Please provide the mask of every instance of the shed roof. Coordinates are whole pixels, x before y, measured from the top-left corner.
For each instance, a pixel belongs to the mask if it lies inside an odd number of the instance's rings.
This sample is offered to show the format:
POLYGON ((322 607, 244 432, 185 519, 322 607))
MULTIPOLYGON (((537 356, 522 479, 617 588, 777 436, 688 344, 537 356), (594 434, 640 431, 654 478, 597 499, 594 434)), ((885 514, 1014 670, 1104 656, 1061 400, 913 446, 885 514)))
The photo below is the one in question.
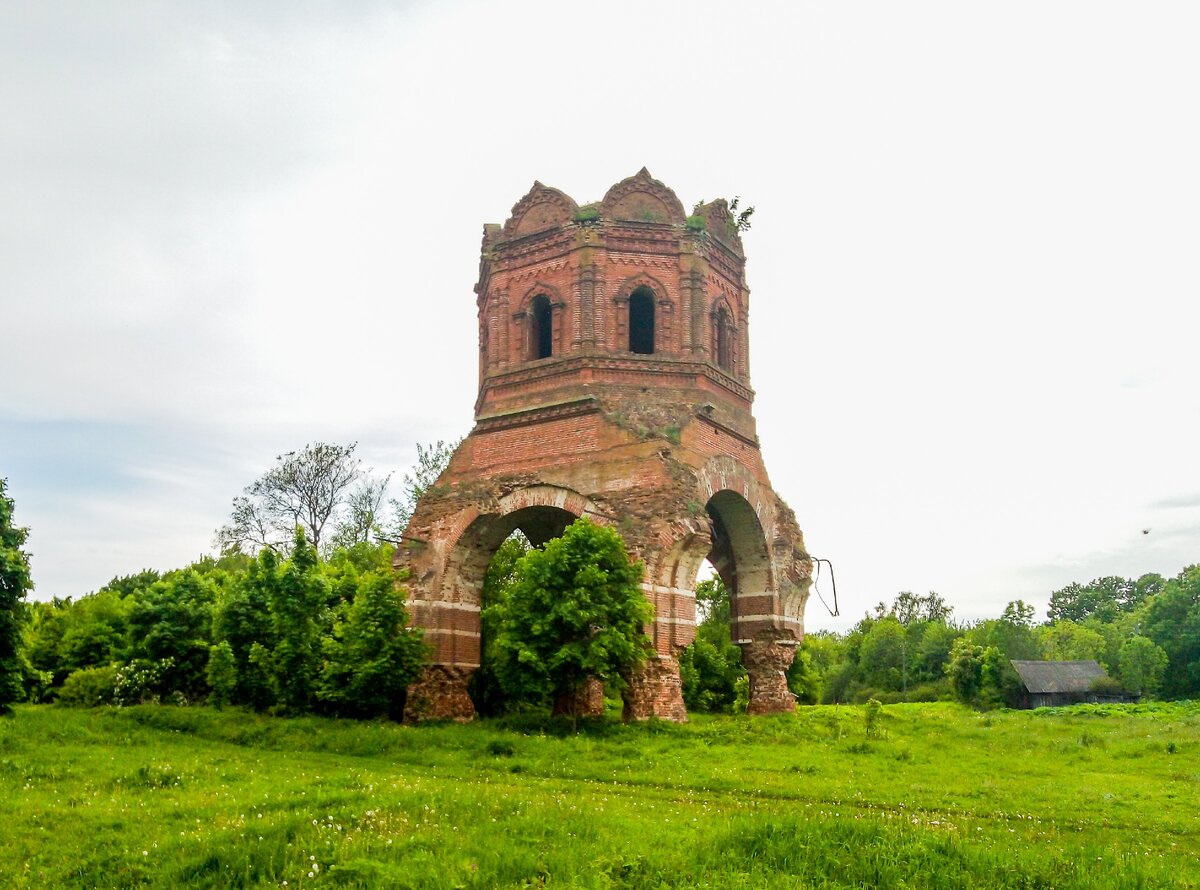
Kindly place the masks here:
POLYGON ((1029 693, 1064 693, 1089 691, 1094 680, 1107 675, 1103 668, 1094 660, 1080 661, 1025 661, 1013 660, 1012 663, 1029 693))

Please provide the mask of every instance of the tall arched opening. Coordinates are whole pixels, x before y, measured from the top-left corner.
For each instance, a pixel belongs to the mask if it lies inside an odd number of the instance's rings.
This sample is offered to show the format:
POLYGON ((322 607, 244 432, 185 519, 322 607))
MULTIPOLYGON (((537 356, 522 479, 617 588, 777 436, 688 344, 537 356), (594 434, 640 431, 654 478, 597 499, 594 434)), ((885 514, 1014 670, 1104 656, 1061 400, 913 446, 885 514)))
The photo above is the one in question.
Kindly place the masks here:
MULTIPOLYGON (((468 691, 471 678, 482 662, 483 641, 481 618, 484 584, 488 569, 498 549, 515 531, 522 533, 531 546, 540 547, 547 541, 562 535, 568 525, 581 515, 583 500, 576 495, 577 504, 532 503, 503 512, 478 515, 462 532, 450 548, 432 603, 411 603, 414 623, 424 628, 426 641, 431 645, 431 663, 420 680, 410 688, 405 720, 422 720, 428 712, 458 720, 471 720, 475 715, 475 708, 468 691), (567 506, 580 506, 579 512, 574 512, 567 506), (423 608, 429 609, 428 613, 416 614, 423 608)), ((570 501, 560 493, 556 500, 570 501)))
POLYGON ((629 351, 638 354, 653 354, 655 350, 655 308, 653 292, 647 287, 643 286, 635 289, 629 298, 629 351))
POLYGON ((794 709, 794 699, 787 686, 786 673, 794 657, 796 641, 778 634, 779 599, 765 532, 754 508, 742 495, 730 490, 722 490, 713 494, 706 506, 712 529, 712 548, 707 558, 730 592, 732 641, 742 648, 742 660, 749 676, 749 713, 770 713, 794 709))
POLYGON ((553 311, 549 298, 543 295, 539 295, 533 299, 530 309, 531 316, 530 359, 550 358, 553 353, 553 311))
POLYGON ((741 495, 729 490, 715 492, 705 507, 712 527, 712 547, 707 558, 730 592, 733 640, 741 645, 750 642, 764 620, 771 621, 773 600, 770 558, 763 529, 753 508, 741 495))

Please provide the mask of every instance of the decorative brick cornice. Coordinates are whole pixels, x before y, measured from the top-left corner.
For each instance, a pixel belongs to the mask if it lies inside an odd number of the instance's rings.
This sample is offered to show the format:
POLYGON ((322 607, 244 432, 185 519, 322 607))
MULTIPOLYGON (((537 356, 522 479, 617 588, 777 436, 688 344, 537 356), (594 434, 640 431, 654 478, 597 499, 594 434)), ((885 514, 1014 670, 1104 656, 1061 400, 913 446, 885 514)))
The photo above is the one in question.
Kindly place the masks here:
MULTIPOLYGON (((476 412, 480 410, 489 394, 507 388, 541 380, 548 381, 577 374, 581 371, 641 372, 676 377, 704 378, 725 389, 748 407, 754 400, 754 390, 730 374, 709 362, 696 361, 694 357, 677 358, 654 355, 615 355, 591 352, 552 358, 538 359, 523 363, 514 369, 488 374, 481 385, 475 408, 476 412)), ((595 384, 603 381, 593 377, 590 382, 595 384)))
POLYGON ((513 428, 570 417, 599 413, 601 409, 599 400, 592 396, 585 397, 519 410, 478 417, 472 434, 513 428))

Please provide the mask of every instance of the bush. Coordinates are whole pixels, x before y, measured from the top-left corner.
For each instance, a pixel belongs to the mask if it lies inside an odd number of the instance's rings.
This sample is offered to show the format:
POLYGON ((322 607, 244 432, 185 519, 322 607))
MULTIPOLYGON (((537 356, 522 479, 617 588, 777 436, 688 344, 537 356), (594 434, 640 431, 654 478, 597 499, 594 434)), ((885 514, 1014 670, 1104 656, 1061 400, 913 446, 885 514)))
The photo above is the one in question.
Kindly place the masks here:
POLYGON ((732 712, 740 714, 744 714, 748 711, 749 695, 749 680, 748 675, 741 675, 735 682, 735 699, 732 706, 732 712))
POLYGON ((219 709, 233 699, 237 685, 237 673, 235 659, 232 648, 227 640, 211 646, 207 671, 207 677, 211 690, 208 703, 219 709))
POLYGON ((116 703, 116 691, 118 668, 109 666, 87 668, 75 671, 67 677, 58 695, 59 701, 69 705, 81 707, 94 707, 116 703))
POLYGON ((174 660, 168 657, 157 661, 142 659, 136 659, 128 664, 116 668, 114 674, 114 703, 123 706, 158 702, 167 691, 164 684, 174 665, 174 660))
POLYGON ((620 536, 612 529, 580 518, 567 527, 562 536, 548 541, 542 549, 530 550, 516 562, 515 577, 503 598, 484 611, 483 619, 496 628, 494 645, 496 675, 510 697, 536 703, 554 701, 567 707, 573 722, 577 715, 577 693, 588 678, 621 685, 621 676, 643 662, 652 645, 642 629, 655 615, 640 586, 645 565, 630 561, 620 536))
POLYGON ((869 699, 864 706, 864 718, 865 734, 868 739, 877 739, 882 738, 883 734, 882 730, 879 724, 883 708, 882 703, 876 699, 869 699))

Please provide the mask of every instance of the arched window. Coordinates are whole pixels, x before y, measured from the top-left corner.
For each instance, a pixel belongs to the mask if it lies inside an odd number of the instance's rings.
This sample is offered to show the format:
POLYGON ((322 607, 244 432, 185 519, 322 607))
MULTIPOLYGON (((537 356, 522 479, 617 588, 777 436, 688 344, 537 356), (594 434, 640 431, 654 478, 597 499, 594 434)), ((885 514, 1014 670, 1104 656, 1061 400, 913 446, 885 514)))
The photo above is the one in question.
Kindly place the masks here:
POLYGON ((724 370, 728 371, 732 370, 732 334, 731 325, 725 308, 721 307, 718 311, 715 323, 715 348, 717 365, 724 370))
POLYGON ((538 296, 532 301, 531 310, 532 325, 531 336, 531 358, 538 359, 551 357, 553 349, 552 309, 549 299, 545 296, 538 296))
POLYGON ((655 350, 655 309, 653 292, 648 287, 639 287, 631 294, 629 302, 629 352, 641 354, 653 354, 655 350))

